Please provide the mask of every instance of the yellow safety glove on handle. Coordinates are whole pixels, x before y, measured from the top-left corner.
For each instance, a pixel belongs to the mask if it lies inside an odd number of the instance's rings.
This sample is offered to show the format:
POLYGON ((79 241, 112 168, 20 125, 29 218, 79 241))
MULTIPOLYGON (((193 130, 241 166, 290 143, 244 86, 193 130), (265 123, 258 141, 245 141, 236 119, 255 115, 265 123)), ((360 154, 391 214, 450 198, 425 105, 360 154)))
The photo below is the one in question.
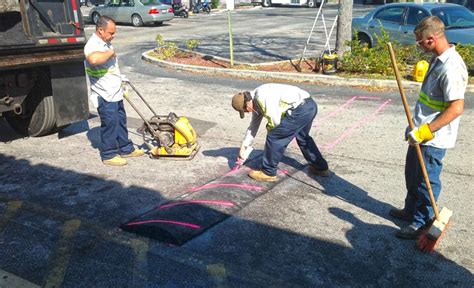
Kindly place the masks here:
POLYGON ((428 123, 424 123, 419 128, 415 127, 408 135, 408 141, 412 144, 417 144, 434 139, 434 135, 430 129, 428 123))

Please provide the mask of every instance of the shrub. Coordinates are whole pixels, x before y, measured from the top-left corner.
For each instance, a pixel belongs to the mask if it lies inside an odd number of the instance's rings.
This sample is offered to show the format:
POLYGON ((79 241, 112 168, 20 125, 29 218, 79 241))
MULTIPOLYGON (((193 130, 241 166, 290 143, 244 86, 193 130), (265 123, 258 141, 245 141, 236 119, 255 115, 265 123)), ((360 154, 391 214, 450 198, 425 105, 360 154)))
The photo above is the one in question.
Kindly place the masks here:
POLYGON ((174 56, 175 56, 179 49, 178 48, 176 43, 175 42, 165 41, 164 40, 161 34, 157 34, 155 38, 155 40, 157 43, 157 48, 155 49, 155 53, 157 58, 162 60, 170 58, 174 56))
MULTIPOLYGON (((371 48, 360 44, 357 33, 355 33, 355 38, 347 43, 351 48, 351 51, 344 54, 339 64, 342 71, 350 73, 379 74, 385 76, 394 74, 387 45, 390 40, 386 31, 382 28, 380 36, 375 35, 378 45, 371 48)), ((399 71, 403 75, 411 74, 413 67, 418 61, 424 60, 428 61, 432 58, 431 54, 423 51, 415 45, 403 46, 395 41, 391 41, 395 52, 399 71)), ((466 44, 468 45, 457 45, 456 49, 464 60, 471 75, 474 71, 474 45, 466 44)))
POLYGON ((200 41, 199 40, 191 39, 192 40, 187 40, 186 42, 186 46, 188 50, 192 50, 193 51, 200 43, 200 41))
POLYGON ((219 7, 220 1, 221 0, 211 0, 211 8, 213 9, 217 9, 219 7))

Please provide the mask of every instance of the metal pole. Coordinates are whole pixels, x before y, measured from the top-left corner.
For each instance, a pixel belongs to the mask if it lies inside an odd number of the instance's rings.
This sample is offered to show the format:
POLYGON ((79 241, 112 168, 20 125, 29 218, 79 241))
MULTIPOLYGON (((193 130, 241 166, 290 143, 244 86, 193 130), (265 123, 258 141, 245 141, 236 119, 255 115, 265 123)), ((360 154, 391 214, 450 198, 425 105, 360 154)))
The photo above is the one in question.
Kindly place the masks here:
POLYGON ((229 40, 230 58, 230 65, 232 68, 234 63, 233 58, 233 42, 232 31, 231 18, 231 14, 229 9, 228 11, 228 24, 229 36, 229 40))

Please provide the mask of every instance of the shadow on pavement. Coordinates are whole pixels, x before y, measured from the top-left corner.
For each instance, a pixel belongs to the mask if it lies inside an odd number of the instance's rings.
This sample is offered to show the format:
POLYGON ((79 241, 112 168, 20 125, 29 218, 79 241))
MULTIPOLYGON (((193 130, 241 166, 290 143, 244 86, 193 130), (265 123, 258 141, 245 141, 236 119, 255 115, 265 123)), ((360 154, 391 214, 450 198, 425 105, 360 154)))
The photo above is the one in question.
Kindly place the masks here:
MULTIPOLYGON (((223 285, 239 287, 308 287, 345 285, 383 287, 416 285, 421 287, 446 286, 472 286, 472 274, 466 269, 449 260, 434 256, 415 253, 404 245, 383 239, 393 228, 382 225, 367 224, 342 209, 336 208, 329 209, 330 213, 353 225, 346 233, 350 246, 328 236, 323 240, 265 224, 265 213, 269 217, 282 217, 277 207, 257 212, 262 214, 259 222, 233 216, 181 247, 173 247, 117 230, 120 224, 167 201, 159 190, 152 190, 134 185, 128 186, 115 181, 107 180, 105 174, 90 175, 18 159, 0 153, 0 263, 1 269, 39 285, 52 284, 63 287, 205 287, 223 285)), ((378 205, 376 200, 367 204, 359 203, 359 198, 347 199, 376 212, 370 205, 378 205)), ((311 222, 300 225, 318 225, 318 218, 311 222)), ((253 205, 267 205, 259 200, 253 205)), ((325 193, 340 194, 332 189, 325 193)), ((273 195, 269 199, 278 202, 273 195)), ((232 149, 223 153, 233 153, 232 149)))

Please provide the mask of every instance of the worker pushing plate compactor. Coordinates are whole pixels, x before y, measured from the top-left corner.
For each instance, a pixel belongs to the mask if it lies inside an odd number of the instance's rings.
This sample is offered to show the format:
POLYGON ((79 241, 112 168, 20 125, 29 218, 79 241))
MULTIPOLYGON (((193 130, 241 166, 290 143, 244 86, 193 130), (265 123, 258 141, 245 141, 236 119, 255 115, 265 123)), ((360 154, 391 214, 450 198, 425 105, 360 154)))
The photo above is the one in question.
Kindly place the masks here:
POLYGON ((180 117, 172 112, 165 116, 159 116, 153 109, 130 81, 123 81, 124 97, 144 122, 142 126, 137 131, 142 134, 144 142, 149 148, 151 157, 163 159, 186 160, 191 160, 200 148, 197 142, 197 136, 195 131, 186 117, 180 117), (148 120, 144 116, 130 99, 128 86, 132 89, 154 115, 148 120))

